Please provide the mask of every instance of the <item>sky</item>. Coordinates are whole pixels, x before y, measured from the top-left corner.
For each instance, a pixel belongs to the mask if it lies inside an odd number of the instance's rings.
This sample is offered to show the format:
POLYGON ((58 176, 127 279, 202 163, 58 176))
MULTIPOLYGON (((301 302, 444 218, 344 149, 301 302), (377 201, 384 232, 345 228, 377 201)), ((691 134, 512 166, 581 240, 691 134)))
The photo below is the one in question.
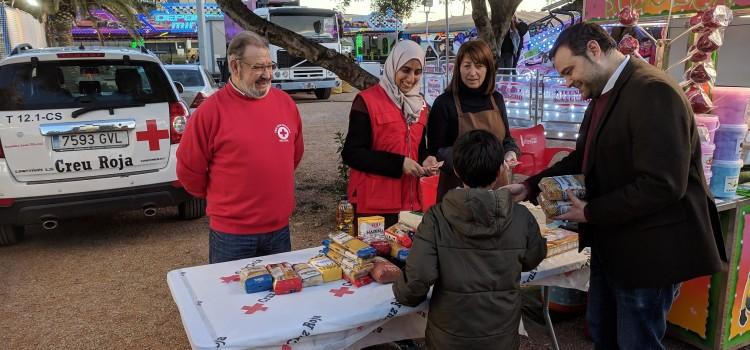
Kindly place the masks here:
MULTIPOLYGON (((370 0, 351 0, 351 5, 345 9, 344 13, 349 14, 368 14, 371 12, 370 5, 370 0)), ((301 6, 305 6, 313 8, 335 8, 338 2, 335 0, 301 0, 301 6)), ((441 3, 437 0, 433 0, 433 6, 429 14, 429 20, 445 19, 445 5, 441 3)), ((537 11, 548 3, 544 0, 523 0, 518 10, 537 11)), ((406 20, 407 23, 422 22, 425 20, 425 14, 422 6, 418 6, 409 19, 406 20)), ((449 12, 453 15, 463 15, 463 4, 459 1, 451 1, 449 7, 449 12)), ((466 5, 466 15, 471 15, 471 5, 469 1, 466 5)))

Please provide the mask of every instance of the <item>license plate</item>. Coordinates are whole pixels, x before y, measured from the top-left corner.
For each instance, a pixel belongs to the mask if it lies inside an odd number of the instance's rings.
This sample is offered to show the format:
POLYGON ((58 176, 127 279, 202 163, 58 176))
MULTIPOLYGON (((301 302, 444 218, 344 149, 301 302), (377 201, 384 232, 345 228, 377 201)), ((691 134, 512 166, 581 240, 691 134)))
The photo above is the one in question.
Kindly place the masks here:
POLYGON ((108 148, 114 148, 127 147, 129 144, 128 131, 112 131, 110 132, 76 133, 70 134, 54 135, 53 140, 52 147, 54 151, 69 151, 95 149, 108 148))
POLYGON ((303 87, 306 89, 315 89, 315 83, 309 82, 305 82, 307 83, 303 83, 303 87))

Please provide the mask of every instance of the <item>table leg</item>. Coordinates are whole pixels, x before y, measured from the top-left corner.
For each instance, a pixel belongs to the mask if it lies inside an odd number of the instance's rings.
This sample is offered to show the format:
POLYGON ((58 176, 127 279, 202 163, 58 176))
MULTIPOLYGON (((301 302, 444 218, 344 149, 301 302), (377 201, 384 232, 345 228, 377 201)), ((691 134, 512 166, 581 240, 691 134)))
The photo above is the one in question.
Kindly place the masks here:
POLYGON ((542 286, 543 302, 543 313, 547 327, 553 342, 554 350, 560 350, 558 343, 552 323, 549 310, 549 286, 542 286))

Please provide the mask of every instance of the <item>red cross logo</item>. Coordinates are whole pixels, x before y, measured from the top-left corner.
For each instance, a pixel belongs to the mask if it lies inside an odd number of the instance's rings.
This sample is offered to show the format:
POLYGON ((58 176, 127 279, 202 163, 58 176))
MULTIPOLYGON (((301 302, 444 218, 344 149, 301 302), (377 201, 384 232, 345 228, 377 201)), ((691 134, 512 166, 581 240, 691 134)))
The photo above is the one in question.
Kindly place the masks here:
POLYGON ((342 287, 338 289, 331 289, 329 292, 333 293, 335 297, 341 297, 347 294, 354 294, 354 292, 349 290, 349 288, 347 287, 342 287))
POLYGON ((275 127, 275 132, 280 141, 285 142, 287 142, 290 135, 290 129, 284 124, 280 124, 275 127))
POLYGON ((284 344, 281 346, 281 350, 292 350, 292 347, 291 346, 287 344, 284 344))
POLYGON ((165 129, 161 130, 157 129, 157 124, 155 119, 151 119, 146 121, 146 131, 140 131, 136 132, 136 137, 137 141, 148 141, 150 151, 157 151, 161 149, 159 143, 161 139, 169 139, 169 131, 165 129))
POLYGON ((236 282, 240 281, 240 276, 236 274, 233 275, 221 277, 219 278, 223 281, 221 282, 224 283, 236 282))
POLYGON ((268 308, 259 303, 257 303, 252 306, 244 306, 240 309, 244 310, 245 314, 252 314, 256 312, 257 311, 266 311, 268 308))

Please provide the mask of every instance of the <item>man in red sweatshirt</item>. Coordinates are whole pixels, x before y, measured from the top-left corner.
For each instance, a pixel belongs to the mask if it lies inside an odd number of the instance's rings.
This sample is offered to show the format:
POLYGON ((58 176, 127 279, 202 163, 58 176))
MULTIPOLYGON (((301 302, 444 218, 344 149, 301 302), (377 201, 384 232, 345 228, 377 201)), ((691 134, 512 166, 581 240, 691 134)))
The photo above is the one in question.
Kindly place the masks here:
POLYGON ((274 65, 269 54, 268 41, 252 32, 241 32, 233 39, 228 47, 229 65, 231 72, 229 83, 202 103, 192 116, 183 135, 177 154, 177 175, 184 188, 194 196, 208 199, 207 212, 210 218, 209 263, 215 263, 291 251, 289 220, 295 205, 294 172, 302 157, 304 149, 300 114, 291 97, 282 91, 271 87, 271 78, 274 65))

